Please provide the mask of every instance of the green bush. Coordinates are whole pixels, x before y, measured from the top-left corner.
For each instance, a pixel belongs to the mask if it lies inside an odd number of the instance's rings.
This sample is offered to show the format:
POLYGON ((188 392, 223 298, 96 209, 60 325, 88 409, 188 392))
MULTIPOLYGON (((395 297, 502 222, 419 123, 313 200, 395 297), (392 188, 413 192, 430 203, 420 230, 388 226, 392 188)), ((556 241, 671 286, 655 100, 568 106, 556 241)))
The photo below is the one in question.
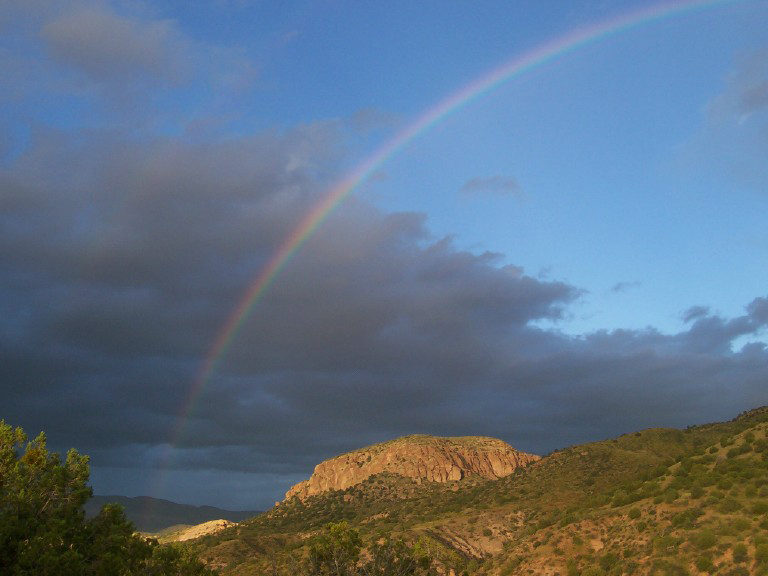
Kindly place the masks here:
POLYGON ((752 523, 749 519, 738 517, 733 520, 732 525, 733 529, 738 533, 744 532, 751 528, 752 523))
POLYGON ((679 543, 678 539, 671 535, 659 535, 653 539, 653 545, 655 550, 662 554, 671 554, 677 551, 679 543))
POLYGON ((755 552, 755 560, 758 564, 763 565, 768 565, 768 543, 761 543, 756 545, 755 552))
POLYGON ((672 526, 680 528, 689 529, 693 528, 697 519, 703 514, 703 510, 696 508, 692 508, 676 514, 672 517, 671 522, 672 526))
POLYGON ((696 559, 696 568, 701 572, 708 572, 708 573, 712 572, 716 569, 712 560, 709 556, 702 556, 696 559))
POLYGON ((93 519, 85 520, 84 505, 93 492, 89 486, 89 459, 72 448, 63 462, 58 454, 49 452, 44 432, 30 442, 20 428, 14 429, 0 419, 0 572, 19 576, 52 574, 88 576, 176 575, 180 576, 214 574, 183 548, 161 546, 136 534, 133 526, 126 518, 122 508, 114 504, 106 505, 93 519))
POLYGON ((728 478, 723 478, 717 483, 717 487, 723 490, 728 490, 733 487, 733 482, 728 478))
POLYGON ((689 573, 687 569, 679 564, 667 560, 659 559, 653 562, 651 570, 651 574, 669 576, 689 576, 689 573))
POLYGON ((619 557, 615 554, 610 552, 601 557, 599 561, 600 566, 604 571, 609 572, 615 566, 619 565, 620 561, 619 557))
POLYGON ((693 499, 698 499, 703 496, 705 492, 702 486, 699 482, 696 482, 691 485, 690 492, 690 497, 693 499))
POLYGON ((663 501, 666 503, 672 503, 679 498, 679 494, 678 490, 670 488, 665 491, 663 501))
POLYGON ((716 536, 712 531, 708 529, 704 529, 697 533, 692 536, 691 540, 698 548, 703 550, 708 549, 712 547, 716 544, 718 540, 716 536))
POLYGON ((718 507, 718 510, 723 513, 732 513, 740 510, 744 507, 740 502, 730 497, 723 500, 718 507))
POLYGON ((738 543, 733 546, 733 558, 734 562, 741 563, 746 562, 748 558, 747 547, 742 543, 738 543))

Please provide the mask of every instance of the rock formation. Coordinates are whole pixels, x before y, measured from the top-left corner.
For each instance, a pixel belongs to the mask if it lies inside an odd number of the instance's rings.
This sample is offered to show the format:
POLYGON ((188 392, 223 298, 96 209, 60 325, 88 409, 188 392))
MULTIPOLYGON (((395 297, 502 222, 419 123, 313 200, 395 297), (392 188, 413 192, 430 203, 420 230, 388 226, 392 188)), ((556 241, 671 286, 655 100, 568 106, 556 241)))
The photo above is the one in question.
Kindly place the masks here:
POLYGON ((489 479, 497 479, 511 474, 516 468, 525 466, 540 459, 539 456, 518 451, 501 440, 487 437, 459 437, 447 438, 422 435, 412 435, 347 453, 318 464, 309 479, 294 486, 286 494, 286 500, 296 496, 302 499, 330 490, 342 490, 362 482, 372 475, 387 472, 411 478, 435 482, 457 481, 469 476, 477 476, 489 479))

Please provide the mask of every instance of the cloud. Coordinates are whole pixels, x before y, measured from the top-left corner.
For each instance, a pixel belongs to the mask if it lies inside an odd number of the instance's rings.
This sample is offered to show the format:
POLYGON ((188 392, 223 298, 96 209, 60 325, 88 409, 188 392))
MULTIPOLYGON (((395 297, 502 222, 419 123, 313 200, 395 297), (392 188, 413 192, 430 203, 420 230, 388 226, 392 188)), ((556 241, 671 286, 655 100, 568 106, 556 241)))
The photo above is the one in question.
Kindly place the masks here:
MULTIPOLYGON (((651 330, 600 332, 578 339, 535 327, 538 320, 558 318, 581 294, 576 286, 529 276, 520 268, 502 264, 498 256, 461 251, 447 238, 432 238, 422 213, 385 213, 354 196, 339 207, 291 260, 250 314, 185 419, 192 385, 217 334, 261 269, 326 189, 316 178, 316 166, 329 164, 343 125, 323 123, 280 133, 270 132, 196 143, 163 135, 137 142, 115 132, 91 133, 74 141, 54 132, 39 133, 35 142, 0 178, 4 194, 0 212, 0 242, 15 249, 0 256, 0 300, 4 418, 32 431, 44 429, 63 450, 73 445, 92 456, 96 479, 106 482, 121 465, 129 478, 163 468, 171 478, 207 477, 238 486, 245 473, 272 487, 260 498, 211 501, 233 507, 265 507, 321 459, 366 444, 413 432, 453 435, 486 434, 503 438, 521 449, 539 452, 653 425, 679 425, 725 418, 767 400, 764 384, 768 353, 758 348, 732 353, 732 340, 759 333, 768 323, 768 298, 755 298, 740 318, 722 318, 701 307, 687 310, 688 330, 669 336, 651 330)), ((173 497, 193 499, 193 491, 173 497)))
POLYGON ((81 70, 97 83, 132 83, 143 77, 150 76, 167 83, 174 83, 182 77, 184 70, 182 54, 185 50, 185 42, 171 21, 143 21, 121 16, 99 4, 94 4, 80 7, 46 23, 41 30, 41 35, 48 47, 52 57, 65 64, 81 70))
MULTIPOLYGON (((757 343, 734 353, 731 343, 760 333, 768 323, 768 298, 756 297, 739 317, 723 318, 700 306, 685 312, 686 330, 668 336, 651 329, 604 331, 577 338, 540 328, 540 322, 565 315, 583 293, 576 285, 530 275, 496 255, 472 253, 430 233, 424 213, 387 213, 354 195, 338 207, 289 261, 246 318, 197 397, 192 390, 215 340, 255 279, 311 209, 318 207, 342 165, 351 117, 277 129, 190 132, 167 127, 187 124, 184 111, 165 110, 167 123, 156 123, 156 107, 136 107, 136 125, 128 125, 119 111, 106 107, 93 123, 93 95, 75 90, 52 108, 18 99, 12 107, 27 137, 0 166, 0 244, 12 248, 0 252, 0 384, 3 418, 33 434, 45 429, 55 449, 74 447, 91 456, 97 492, 152 490, 155 476, 166 477, 165 489, 156 496, 233 507, 266 507, 322 459, 366 444, 413 432, 449 435, 486 434, 503 438, 521 449, 539 452, 653 425, 676 426, 725 418, 767 401, 768 351, 757 343), (61 120, 73 102, 86 111, 61 120), (196 481, 217 487, 203 494, 196 481)), ((210 63, 172 23, 115 13, 107 4, 81 3, 75 11, 34 13, 54 60, 43 62, 35 50, 6 51, 7 62, 33 61, 46 71, 45 100, 73 68, 109 91, 129 84, 143 102, 152 101, 156 88, 210 63), (100 25, 115 38, 101 36, 100 25)), ((496 175, 467 182, 465 193, 520 194, 515 180, 496 175)), ((223 102, 244 85, 221 81, 223 102)))
POLYGON ((684 322, 688 323, 697 319, 705 317, 709 314, 710 311, 708 307, 704 306, 695 306, 690 308, 683 313, 681 317, 684 322))
POLYGON ((13 1, 0 6, 0 27, 7 41, 0 48, 0 71, 9 82, 0 85, 0 101, 14 103, 14 108, 0 112, 0 119, 6 113, 14 130, 20 131, 21 118, 44 117, 49 122, 69 127, 110 125, 136 131, 144 129, 178 132, 185 130, 220 130, 230 122, 239 120, 237 110, 249 102, 259 72, 251 57, 241 48, 212 45, 186 35, 175 20, 157 17, 157 8, 143 2, 115 3, 99 0, 66 0, 59 2, 37 0, 28 2, 13 1), (53 101, 67 111, 50 117, 53 101))
POLYGON ((610 292, 614 293, 622 293, 635 288, 642 286, 642 282, 634 281, 632 282, 619 282, 613 285, 610 292))
POLYGON ((521 195, 522 191, 519 184, 516 179, 502 176, 503 175, 496 175, 489 177, 476 177, 466 182, 461 188, 460 192, 464 195, 485 195, 516 196, 521 195))
POLYGON ((764 193, 768 184, 768 169, 765 158, 768 153, 768 66, 768 49, 764 48, 742 56, 734 65, 732 73, 728 76, 721 92, 713 98, 706 109, 701 129, 690 146, 688 154, 692 162, 700 163, 705 172, 764 193))
POLYGON ((373 108, 362 108, 354 112, 350 119, 350 123, 353 128, 359 132, 366 133, 382 129, 391 128, 397 123, 397 118, 393 114, 373 108))

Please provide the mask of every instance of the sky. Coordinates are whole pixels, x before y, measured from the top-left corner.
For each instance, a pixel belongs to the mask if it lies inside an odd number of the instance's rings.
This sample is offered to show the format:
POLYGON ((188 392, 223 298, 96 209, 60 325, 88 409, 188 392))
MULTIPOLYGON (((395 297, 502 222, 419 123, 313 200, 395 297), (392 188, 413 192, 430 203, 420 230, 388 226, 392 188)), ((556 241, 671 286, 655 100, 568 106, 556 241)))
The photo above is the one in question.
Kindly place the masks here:
POLYGON ((409 433, 499 437, 519 449, 537 454, 655 426, 679 427, 729 419, 768 402, 768 8, 766 0, 679 1, 355 0, 3 0, 0 11, 0 418, 33 436, 44 430, 53 450, 75 449, 91 457, 91 481, 96 494, 143 495, 234 509, 267 509, 326 457, 409 433))

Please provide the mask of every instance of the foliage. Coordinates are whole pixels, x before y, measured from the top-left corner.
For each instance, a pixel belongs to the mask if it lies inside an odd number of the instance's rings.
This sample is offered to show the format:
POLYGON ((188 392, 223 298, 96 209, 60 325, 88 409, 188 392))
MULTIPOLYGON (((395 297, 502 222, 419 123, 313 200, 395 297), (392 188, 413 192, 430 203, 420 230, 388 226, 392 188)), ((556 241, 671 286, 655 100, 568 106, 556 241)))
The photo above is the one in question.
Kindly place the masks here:
POLYGON ((309 555, 302 572, 308 576, 423 576, 436 573, 432 570, 432 560, 421 546, 408 546, 403 539, 396 539, 383 534, 373 542, 367 552, 367 558, 361 559, 363 544, 360 534, 345 522, 327 524, 323 532, 312 539, 309 548, 309 555))
POLYGON ((205 575, 213 573, 185 551, 161 546, 134 533, 133 525, 127 520, 121 507, 114 505, 104 506, 98 515, 87 521, 83 506, 90 497, 88 457, 70 449, 63 463, 59 454, 48 452, 46 438, 43 432, 30 442, 20 428, 13 428, 0 419, 0 573, 12 576, 122 576, 205 575))
POLYGON ((588 573, 614 575, 764 574, 768 572, 768 447, 768 409, 760 409, 728 422, 692 427, 684 431, 664 429, 646 430, 612 439, 559 450, 531 466, 493 482, 467 478, 455 483, 420 482, 392 474, 380 474, 343 491, 321 493, 303 501, 294 499, 230 531, 213 536, 198 544, 202 557, 213 558, 226 574, 287 573, 285 555, 290 553, 300 560, 304 569, 290 572, 312 576, 308 568, 309 548, 328 535, 327 525, 346 523, 346 529, 359 533, 361 542, 355 566, 348 574, 367 576, 376 547, 386 545, 396 557, 418 548, 417 543, 427 539, 432 568, 448 575, 452 568, 457 576, 507 576, 553 574, 576 576, 588 573), (277 557, 276 570, 269 571, 269 556, 277 557))
POLYGON ((357 565, 362 546, 362 542, 358 533, 350 528, 346 522, 328 524, 325 532, 315 538, 309 548, 308 573, 319 576, 351 576, 357 573, 357 565))

